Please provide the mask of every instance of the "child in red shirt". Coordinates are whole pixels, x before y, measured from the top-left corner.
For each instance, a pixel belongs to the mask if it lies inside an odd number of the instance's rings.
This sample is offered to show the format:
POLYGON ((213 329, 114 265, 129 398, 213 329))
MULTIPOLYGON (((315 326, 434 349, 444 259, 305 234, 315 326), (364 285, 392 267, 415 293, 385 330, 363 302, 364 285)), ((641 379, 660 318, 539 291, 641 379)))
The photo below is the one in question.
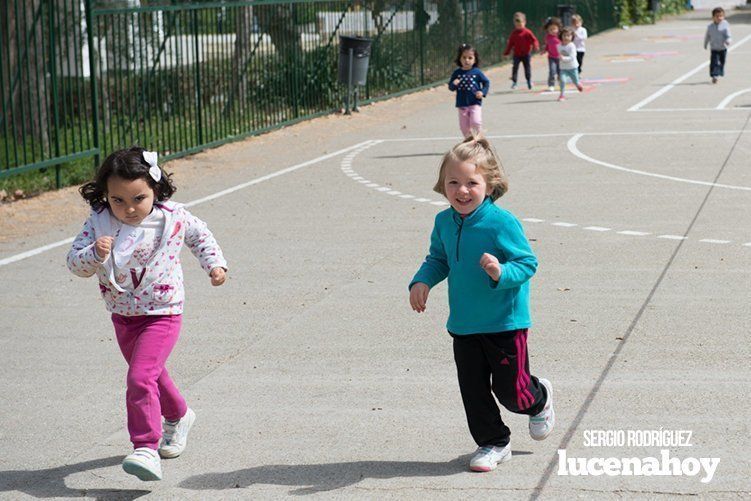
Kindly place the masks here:
POLYGON ((532 90, 531 69, 531 54, 533 49, 539 52, 539 43, 533 32, 526 28, 526 17, 524 13, 520 12, 515 12, 513 19, 515 27, 509 38, 506 48, 503 54, 505 57, 513 50, 512 84, 511 89, 517 89, 517 79, 519 63, 523 63, 528 89, 532 90))

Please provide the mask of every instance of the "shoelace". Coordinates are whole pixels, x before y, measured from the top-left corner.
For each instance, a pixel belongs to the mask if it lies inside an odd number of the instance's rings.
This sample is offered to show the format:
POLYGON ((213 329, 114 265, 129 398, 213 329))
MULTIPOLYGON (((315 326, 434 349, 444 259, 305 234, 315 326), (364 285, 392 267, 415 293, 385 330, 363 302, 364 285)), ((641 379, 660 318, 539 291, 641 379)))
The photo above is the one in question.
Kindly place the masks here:
POLYGON ((163 429, 163 438, 166 444, 169 445, 173 439, 175 434, 177 431, 177 426, 180 422, 174 422, 165 421, 163 429))

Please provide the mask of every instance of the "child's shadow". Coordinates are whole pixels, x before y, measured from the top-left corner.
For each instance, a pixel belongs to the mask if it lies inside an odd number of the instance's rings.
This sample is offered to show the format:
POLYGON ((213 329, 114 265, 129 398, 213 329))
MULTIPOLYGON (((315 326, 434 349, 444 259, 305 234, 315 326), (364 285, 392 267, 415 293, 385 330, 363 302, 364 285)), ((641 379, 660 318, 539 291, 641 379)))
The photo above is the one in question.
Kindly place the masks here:
MULTIPOLYGON (((295 487, 289 495, 305 495, 348 487, 368 478, 383 479, 411 477, 431 477, 455 475, 466 471, 470 455, 465 455, 448 462, 386 461, 360 461, 344 463, 334 463, 303 465, 269 465, 222 473, 209 473, 193 476, 180 483, 179 487, 197 490, 216 490, 238 488, 245 488, 254 484, 266 484, 295 487)), ((532 453, 525 451, 512 451, 516 455, 526 455, 532 453)))
POLYGON ((151 493, 147 490, 92 489, 78 489, 70 488, 65 485, 65 478, 73 474, 96 469, 118 465, 122 462, 123 456, 112 456, 112 457, 97 459, 74 464, 39 470, 16 470, 0 471, 0 494, 18 491, 36 498, 64 497, 77 498, 84 496, 100 500, 132 500, 151 493))

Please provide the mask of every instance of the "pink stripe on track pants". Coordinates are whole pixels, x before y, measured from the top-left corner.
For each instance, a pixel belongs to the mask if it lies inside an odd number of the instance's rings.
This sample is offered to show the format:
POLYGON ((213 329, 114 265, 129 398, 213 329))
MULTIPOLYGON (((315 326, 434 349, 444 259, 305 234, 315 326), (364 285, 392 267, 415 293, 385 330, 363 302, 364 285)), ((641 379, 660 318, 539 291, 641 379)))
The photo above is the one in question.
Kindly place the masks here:
POLYGON ((118 343, 122 353, 129 366, 127 377, 126 404, 127 408, 128 429, 134 448, 143 447, 157 449, 162 435, 161 415, 168 420, 179 420, 187 411, 186 402, 169 376, 165 364, 179 336, 181 324, 181 315, 128 316, 113 314, 112 318, 118 343))
POLYGON ((479 105, 472 105, 470 106, 457 108, 459 116, 459 121, 461 132, 465 138, 469 136, 472 130, 479 132, 482 126, 482 107, 479 105))

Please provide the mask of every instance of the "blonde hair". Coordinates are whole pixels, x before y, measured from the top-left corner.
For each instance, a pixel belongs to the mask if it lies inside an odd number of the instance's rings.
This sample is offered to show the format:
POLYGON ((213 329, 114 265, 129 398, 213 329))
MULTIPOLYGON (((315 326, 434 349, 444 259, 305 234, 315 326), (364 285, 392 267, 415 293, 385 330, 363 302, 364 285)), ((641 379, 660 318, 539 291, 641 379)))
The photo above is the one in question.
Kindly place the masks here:
POLYGON ((488 140, 478 133, 473 132, 465 140, 457 144, 443 156, 439 170, 439 176, 433 190, 446 197, 445 186, 446 171, 449 162, 467 162, 472 163, 483 173, 487 186, 487 194, 494 202, 508 191, 508 180, 503 169, 499 156, 488 140))
POLYGON ((572 14, 572 20, 578 21, 580 25, 583 25, 583 21, 582 17, 578 14, 574 14, 573 16, 572 14))
POLYGON ((519 11, 519 12, 514 13, 513 18, 514 22, 515 21, 518 19, 525 23, 526 23, 526 15, 522 12, 519 11))

